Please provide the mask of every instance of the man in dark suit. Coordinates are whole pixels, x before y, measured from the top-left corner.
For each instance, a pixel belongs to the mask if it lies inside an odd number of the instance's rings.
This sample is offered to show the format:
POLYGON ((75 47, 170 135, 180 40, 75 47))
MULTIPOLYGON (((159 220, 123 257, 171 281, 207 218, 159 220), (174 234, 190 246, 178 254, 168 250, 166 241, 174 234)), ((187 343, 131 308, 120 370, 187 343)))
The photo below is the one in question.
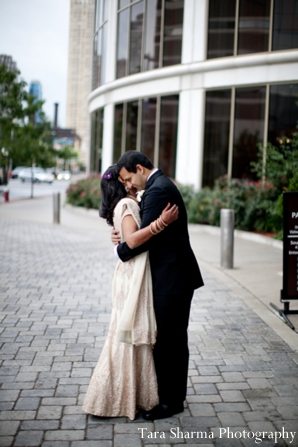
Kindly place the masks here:
POLYGON ((119 175, 123 182, 130 188, 134 188, 145 191, 141 199, 140 208, 142 222, 141 228, 145 227, 160 216, 163 209, 168 203, 178 205, 179 213, 178 219, 161 232, 153 237, 148 242, 137 248, 131 250, 126 243, 117 244, 117 252, 120 259, 124 262, 141 253, 148 250, 152 275, 154 304, 157 326, 157 340, 153 351, 158 385, 159 405, 143 415, 146 420, 152 420, 164 418, 183 411, 183 403, 186 398, 188 365, 189 356, 187 332, 191 302, 194 290, 202 286, 203 282, 200 270, 190 245, 188 232, 186 208, 180 193, 174 183, 159 170, 154 168, 152 164, 145 155, 137 151, 128 151, 118 160, 119 175))

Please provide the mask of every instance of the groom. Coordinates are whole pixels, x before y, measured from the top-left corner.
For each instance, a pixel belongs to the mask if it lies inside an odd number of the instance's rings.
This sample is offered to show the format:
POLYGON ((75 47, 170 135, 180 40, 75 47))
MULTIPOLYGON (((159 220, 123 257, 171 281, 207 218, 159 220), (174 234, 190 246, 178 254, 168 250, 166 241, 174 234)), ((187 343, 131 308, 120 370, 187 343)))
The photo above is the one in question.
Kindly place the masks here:
POLYGON ((187 331, 191 302, 194 290, 202 286, 203 282, 200 270, 190 245, 187 224, 187 214, 183 200, 175 184, 159 170, 154 168, 152 164, 145 155, 137 151, 128 151, 119 160, 117 164, 120 178, 129 188, 133 187, 140 191, 145 189, 140 206, 141 217, 142 221, 141 228, 145 227, 160 216, 163 209, 169 203, 178 205, 179 213, 178 219, 163 231, 138 248, 130 249, 125 242, 117 245, 117 252, 120 259, 124 262, 144 251, 149 250, 149 256, 152 275, 154 304, 157 326, 157 339, 153 352, 157 377, 159 398, 159 405, 144 413, 143 417, 147 420, 162 419, 184 411, 183 403, 186 397, 187 385, 188 362, 189 357, 187 331))

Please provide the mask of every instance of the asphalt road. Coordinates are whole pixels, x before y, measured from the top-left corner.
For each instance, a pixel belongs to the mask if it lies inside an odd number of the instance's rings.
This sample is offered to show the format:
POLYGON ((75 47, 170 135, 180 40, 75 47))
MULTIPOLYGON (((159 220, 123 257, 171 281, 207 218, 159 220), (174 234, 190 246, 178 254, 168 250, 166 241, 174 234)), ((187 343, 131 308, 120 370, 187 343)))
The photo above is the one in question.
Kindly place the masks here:
MULTIPOLYGON (((52 184, 42 183, 34 183, 33 188, 33 197, 38 197, 50 195, 54 193, 61 192, 61 193, 65 192, 69 185, 71 181, 61 180, 55 180, 52 184)), ((9 200, 11 201, 19 199, 26 199, 31 197, 31 182, 22 182, 18 179, 10 179, 8 186, 9 192, 9 200)), ((0 203, 4 202, 4 197, 3 193, 0 193, 0 203)), ((3 185, 0 189, 1 192, 3 189, 3 185)))

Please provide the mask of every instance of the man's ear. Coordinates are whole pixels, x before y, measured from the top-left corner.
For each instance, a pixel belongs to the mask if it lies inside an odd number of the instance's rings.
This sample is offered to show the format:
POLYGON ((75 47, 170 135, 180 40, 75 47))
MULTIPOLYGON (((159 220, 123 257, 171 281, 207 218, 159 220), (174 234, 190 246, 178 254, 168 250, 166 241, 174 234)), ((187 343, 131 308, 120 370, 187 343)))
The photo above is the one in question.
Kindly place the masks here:
POLYGON ((136 165, 136 169, 138 173, 143 175, 145 171, 144 167, 142 165, 138 164, 136 165))

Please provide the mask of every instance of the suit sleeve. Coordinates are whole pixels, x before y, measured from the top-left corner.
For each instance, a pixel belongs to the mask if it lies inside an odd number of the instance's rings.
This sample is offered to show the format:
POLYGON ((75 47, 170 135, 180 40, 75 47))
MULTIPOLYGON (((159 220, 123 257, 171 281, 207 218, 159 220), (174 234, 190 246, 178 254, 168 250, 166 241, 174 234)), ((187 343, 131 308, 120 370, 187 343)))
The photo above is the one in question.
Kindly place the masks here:
MULTIPOLYGON (((152 222, 160 216, 163 210, 169 201, 168 193, 163 189, 152 186, 152 187, 147 190, 143 200, 144 200, 142 214, 142 219, 141 228, 147 227, 152 222)), ((150 249, 151 241, 154 237, 142 245, 131 250, 125 242, 121 243, 117 246, 117 250, 119 258, 124 262, 125 262, 138 255, 150 249)))

